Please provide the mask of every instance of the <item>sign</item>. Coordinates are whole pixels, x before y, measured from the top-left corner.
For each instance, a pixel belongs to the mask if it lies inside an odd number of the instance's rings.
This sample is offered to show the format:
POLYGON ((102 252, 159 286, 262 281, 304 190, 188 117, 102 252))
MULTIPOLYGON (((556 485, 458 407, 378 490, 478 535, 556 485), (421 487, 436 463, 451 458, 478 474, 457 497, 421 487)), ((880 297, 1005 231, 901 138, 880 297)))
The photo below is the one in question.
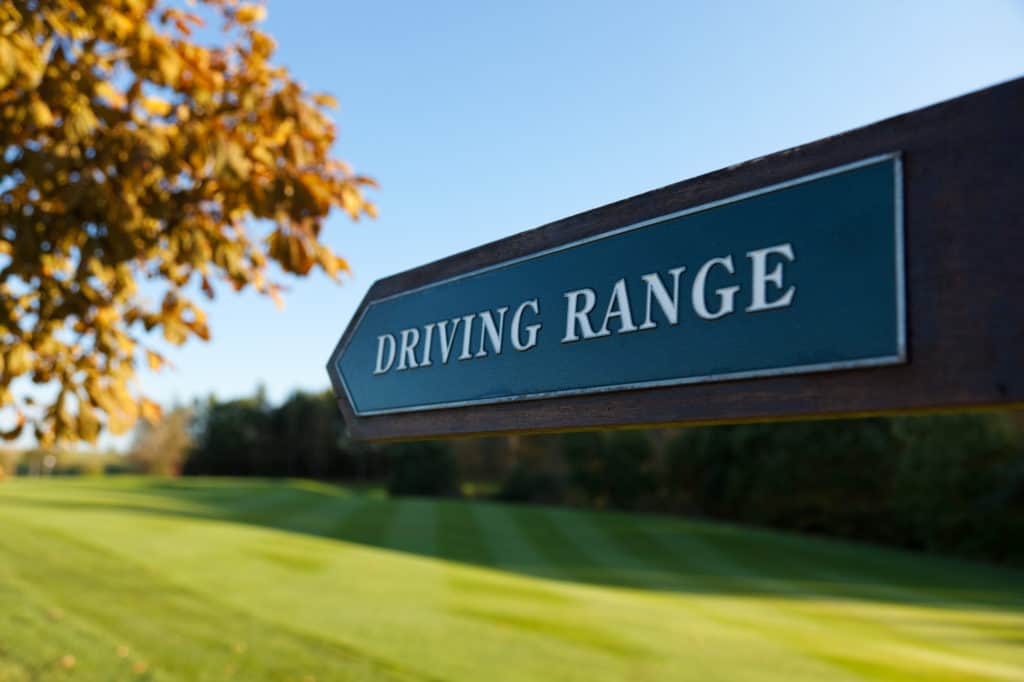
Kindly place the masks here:
POLYGON ((1024 373, 1018 348, 1024 346, 1022 304, 995 320, 997 302, 1020 296, 1024 268, 1005 262, 1011 252, 1021 257, 1020 165, 1000 156, 1011 140, 1024 141, 1014 108, 1024 103, 1024 80, 621 202, 379 282, 372 289, 329 360, 328 371, 346 417, 357 434, 373 438, 402 438, 510 431, 718 421, 1006 404, 1024 401, 1024 373))
POLYGON ((375 301, 362 313, 333 367, 358 416, 753 377, 898 363, 904 361, 900 158, 892 153, 661 217, 375 301))

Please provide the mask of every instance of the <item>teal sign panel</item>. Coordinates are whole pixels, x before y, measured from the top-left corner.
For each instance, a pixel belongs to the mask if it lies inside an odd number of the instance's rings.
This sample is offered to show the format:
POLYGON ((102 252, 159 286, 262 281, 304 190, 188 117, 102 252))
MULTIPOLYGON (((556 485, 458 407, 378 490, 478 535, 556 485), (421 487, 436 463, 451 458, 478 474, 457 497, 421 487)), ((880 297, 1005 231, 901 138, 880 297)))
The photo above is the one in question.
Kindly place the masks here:
POLYGON ((906 362, 900 157, 891 153, 639 223, 370 302, 328 364, 333 381, 344 389, 357 415, 363 416, 592 393, 895 364, 906 362))

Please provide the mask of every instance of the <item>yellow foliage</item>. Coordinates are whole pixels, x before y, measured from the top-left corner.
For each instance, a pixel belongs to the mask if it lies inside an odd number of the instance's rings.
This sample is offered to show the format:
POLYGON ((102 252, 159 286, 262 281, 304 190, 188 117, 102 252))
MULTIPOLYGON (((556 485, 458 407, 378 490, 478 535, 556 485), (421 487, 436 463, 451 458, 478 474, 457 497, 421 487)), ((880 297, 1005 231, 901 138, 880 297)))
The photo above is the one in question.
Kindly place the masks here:
POLYGON ((332 96, 328 94, 321 93, 313 96, 314 101, 321 106, 329 108, 336 109, 338 106, 337 100, 332 96))
POLYGON ((159 405, 147 399, 143 399, 140 404, 140 410, 142 415, 149 423, 154 424, 160 421, 161 415, 161 409, 159 405))
POLYGON ((50 109, 46 103, 38 99, 33 99, 31 103, 31 113, 34 124, 42 129, 53 125, 54 118, 50 109))
POLYGON ((235 12, 235 18, 238 22, 246 24, 263 21, 266 17, 266 8, 260 5, 248 4, 241 4, 235 12))
POLYGON ((159 117, 164 117, 170 114, 173 108, 171 104, 157 97, 147 97, 142 100, 142 107, 151 115, 159 117))
POLYGON ((59 400, 34 411, 0 436, 16 439, 27 424, 41 441, 95 439, 103 427, 119 433, 131 428, 140 414, 147 419, 159 419, 159 407, 131 390, 137 367, 161 368, 165 360, 139 343, 151 331, 178 345, 190 338, 208 339, 211 332, 202 310, 184 293, 196 281, 211 299, 218 280, 234 290, 251 288, 279 303, 281 287, 268 277, 272 261, 286 272, 303 275, 318 267, 336 279, 348 270, 347 263, 319 240, 330 210, 340 209, 353 218, 376 214, 363 192, 374 183, 331 155, 336 128, 322 111, 336 104, 331 96, 308 92, 272 61, 275 41, 252 26, 267 16, 263 5, 228 0, 200 0, 207 11, 221 15, 222 40, 197 42, 189 34, 202 20, 172 0, 48 0, 33 12, 23 3, 0 3, 0 148, 18 151, 0 157, 0 177, 22 178, 6 187, 0 206, 0 253, 12 262, 0 287, 0 314, 7 337, 0 358, 0 404, 20 415, 27 402, 12 393, 11 382, 23 375, 38 383, 59 385, 59 400), (167 295, 155 305, 138 293, 137 280, 144 276, 163 286, 167 295), (249 239, 243 225, 264 220, 275 225, 266 241, 249 239))
POLYGON ((106 100, 111 106, 119 109, 124 107, 128 103, 123 94, 116 89, 112 84, 106 81, 101 81, 96 84, 95 89, 96 94, 106 100))
POLYGON ((147 359, 147 362, 151 370, 158 371, 163 367, 165 361, 161 355, 152 351, 145 351, 147 359))

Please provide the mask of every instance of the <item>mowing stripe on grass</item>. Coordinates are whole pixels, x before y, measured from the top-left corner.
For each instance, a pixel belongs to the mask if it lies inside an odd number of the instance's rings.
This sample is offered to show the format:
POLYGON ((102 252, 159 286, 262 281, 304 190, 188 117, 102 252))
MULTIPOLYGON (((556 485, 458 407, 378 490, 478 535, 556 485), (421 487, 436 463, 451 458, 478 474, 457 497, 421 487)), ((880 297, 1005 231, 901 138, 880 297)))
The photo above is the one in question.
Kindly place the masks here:
MULTIPOLYGON (((815 654, 855 672, 866 667, 887 665, 894 670, 899 669, 906 675, 942 674, 942 669, 928 671, 927 660, 913 668, 901 668, 885 662, 892 656, 886 647, 878 644, 887 640, 886 632, 914 642, 907 652, 920 648, 941 654, 947 668, 955 664, 961 674, 972 674, 985 667, 985 663, 973 657, 960 655, 957 647, 940 645, 893 625, 889 620, 876 614, 853 616, 843 604, 832 602, 825 608, 819 600, 808 598, 813 596, 845 600, 855 593, 862 595, 866 590, 848 587, 847 581, 863 579, 854 572, 826 572, 807 555, 794 560, 785 550, 776 552, 777 566, 794 578, 787 581, 776 579, 761 585, 767 590, 778 594, 801 595, 801 599, 784 601, 772 600, 773 616, 770 620, 775 637, 793 643, 805 653, 812 653, 801 643, 823 626, 838 634, 845 633, 849 640, 861 642, 856 655, 815 654), (831 578, 831 582, 814 581, 823 577, 831 578), (777 618, 780 613, 788 614, 786 618, 777 618), (865 632, 872 632, 871 636, 865 637, 865 632)), ((760 610, 748 608, 745 601, 742 618, 732 618, 731 622, 746 625, 762 632, 766 622, 760 610)), ((732 556, 720 552, 718 564, 724 559, 734 566, 732 573, 755 573, 753 565, 744 565, 749 559, 739 558, 737 548, 728 548, 732 556)), ((618 542, 634 546, 648 543, 643 540, 648 531, 636 527, 629 532, 620 532, 628 523, 624 521, 616 535, 618 542)), ((999 678, 1007 671, 1006 667, 997 666, 987 672, 999 678)), ((907 591, 893 590, 906 600, 907 591)), ((678 540, 686 534, 673 534, 671 538, 678 540)), ((662 555, 658 560, 664 562, 667 558, 662 555)))
POLYGON ((440 521, 436 528, 436 545, 444 559, 474 564, 493 565, 494 559, 483 528, 477 517, 476 506, 470 503, 449 501, 437 502, 437 509, 440 521))
POLYGON ((549 510, 545 508, 524 508, 509 508, 512 521, 538 555, 543 559, 546 565, 537 566, 542 575, 559 575, 583 582, 601 582, 603 577, 595 567, 595 562, 590 556, 571 540, 570 536, 549 518, 549 510))
POLYGON ((432 500, 412 498, 386 502, 396 507, 395 517, 389 534, 385 541, 385 545, 391 548, 425 556, 435 556, 439 553, 436 538, 438 523, 438 503, 432 500))
MULTIPOLYGON (((606 581, 613 584, 646 589, 669 589, 680 586, 675 576, 679 564, 670 565, 666 562, 659 562, 660 557, 651 543, 631 542, 627 548, 616 542, 611 529, 616 526, 614 517, 606 513, 581 513, 571 510, 553 510, 548 513, 548 518, 579 546, 585 547, 588 555, 600 566, 599 570, 606 575, 606 581)), ((642 537, 638 528, 630 527, 627 534, 632 538, 642 537)))
POLYGON ((264 520, 276 518, 273 512, 295 502, 295 493, 285 485, 276 485, 256 488, 251 495, 239 500, 234 501, 224 507, 225 517, 231 520, 241 522, 259 523, 264 520))
MULTIPOLYGON (((680 563, 674 560, 670 552, 644 534, 644 525, 658 522, 653 518, 632 519, 616 513, 592 513, 567 510, 551 510, 547 517, 579 545, 585 546, 595 565, 593 571, 604 578, 604 582, 637 589, 682 590, 682 595, 695 588, 698 593, 706 591, 700 582, 682 573, 680 563)), ((759 647, 772 657, 783 656, 813 674, 830 679, 855 679, 833 663, 797 644, 750 627, 748 623, 722 616, 731 608, 726 603, 686 600, 688 628, 685 633, 692 637, 701 631, 713 629, 728 632, 745 640, 756 640, 759 647)), ((747 612, 760 614, 759 619, 773 624, 781 620, 793 620, 794 616, 779 613, 772 604, 749 600, 742 606, 747 612)), ((653 622, 637 623, 637 631, 650 637, 653 622)), ((660 611, 664 602, 651 600, 651 609, 660 611)), ((664 618, 672 619, 671 611, 665 611, 664 618)), ((671 655, 671 649, 666 649, 665 655, 671 655)))
MULTIPOLYGON (((554 520, 567 525, 571 523, 575 537, 586 544, 590 553, 624 584, 649 589, 675 589, 705 591, 709 588, 698 577, 685 572, 669 550, 649 536, 645 526, 658 524, 658 519, 646 519, 647 524, 616 514, 576 514, 567 512, 551 515, 554 520)), ((690 607, 696 616, 719 623, 742 627, 763 637, 766 629, 771 640, 795 654, 811 659, 828 669, 831 677, 839 675, 836 665, 841 661, 824 656, 804 644, 804 639, 790 634, 800 635, 808 628, 820 626, 805 615, 774 601, 748 599, 743 602, 742 617, 730 616, 728 601, 717 602, 712 606, 702 602, 690 607)), ((773 585, 780 593, 796 594, 795 586, 781 582, 773 585)), ((859 633, 850 633, 852 641, 859 633)), ((726 587, 720 582, 717 587, 726 587)))
POLYGON ((330 536, 341 520, 357 506, 356 498, 348 491, 340 488, 336 495, 322 495, 317 499, 310 500, 304 509, 297 510, 285 520, 274 526, 282 529, 319 536, 330 536))
POLYGON ((390 501, 364 496, 355 497, 354 506, 348 510, 331 531, 331 536, 341 540, 379 547, 385 547, 398 510, 397 505, 390 501))
POLYGON ((520 509, 510 505, 503 505, 487 502, 473 503, 474 517, 480 528, 487 554, 495 567, 530 575, 564 577, 560 567, 552 564, 536 549, 516 522, 520 509))

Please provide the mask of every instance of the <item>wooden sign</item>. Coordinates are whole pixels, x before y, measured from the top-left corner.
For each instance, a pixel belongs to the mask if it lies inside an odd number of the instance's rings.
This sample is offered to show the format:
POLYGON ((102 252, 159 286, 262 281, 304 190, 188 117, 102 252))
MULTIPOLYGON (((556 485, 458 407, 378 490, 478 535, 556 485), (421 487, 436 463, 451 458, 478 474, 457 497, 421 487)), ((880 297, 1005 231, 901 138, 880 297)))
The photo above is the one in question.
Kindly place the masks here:
POLYGON ((358 417, 575 395, 900 363, 905 361, 901 184, 899 155, 889 153, 625 227, 372 301, 357 319, 333 366, 353 411, 358 417))
POLYGON ((355 434, 373 440, 491 433, 829 416, 1024 404, 1024 163, 1019 151, 1024 140, 1024 79, 628 199, 377 282, 370 290, 327 364, 342 411, 355 434))

